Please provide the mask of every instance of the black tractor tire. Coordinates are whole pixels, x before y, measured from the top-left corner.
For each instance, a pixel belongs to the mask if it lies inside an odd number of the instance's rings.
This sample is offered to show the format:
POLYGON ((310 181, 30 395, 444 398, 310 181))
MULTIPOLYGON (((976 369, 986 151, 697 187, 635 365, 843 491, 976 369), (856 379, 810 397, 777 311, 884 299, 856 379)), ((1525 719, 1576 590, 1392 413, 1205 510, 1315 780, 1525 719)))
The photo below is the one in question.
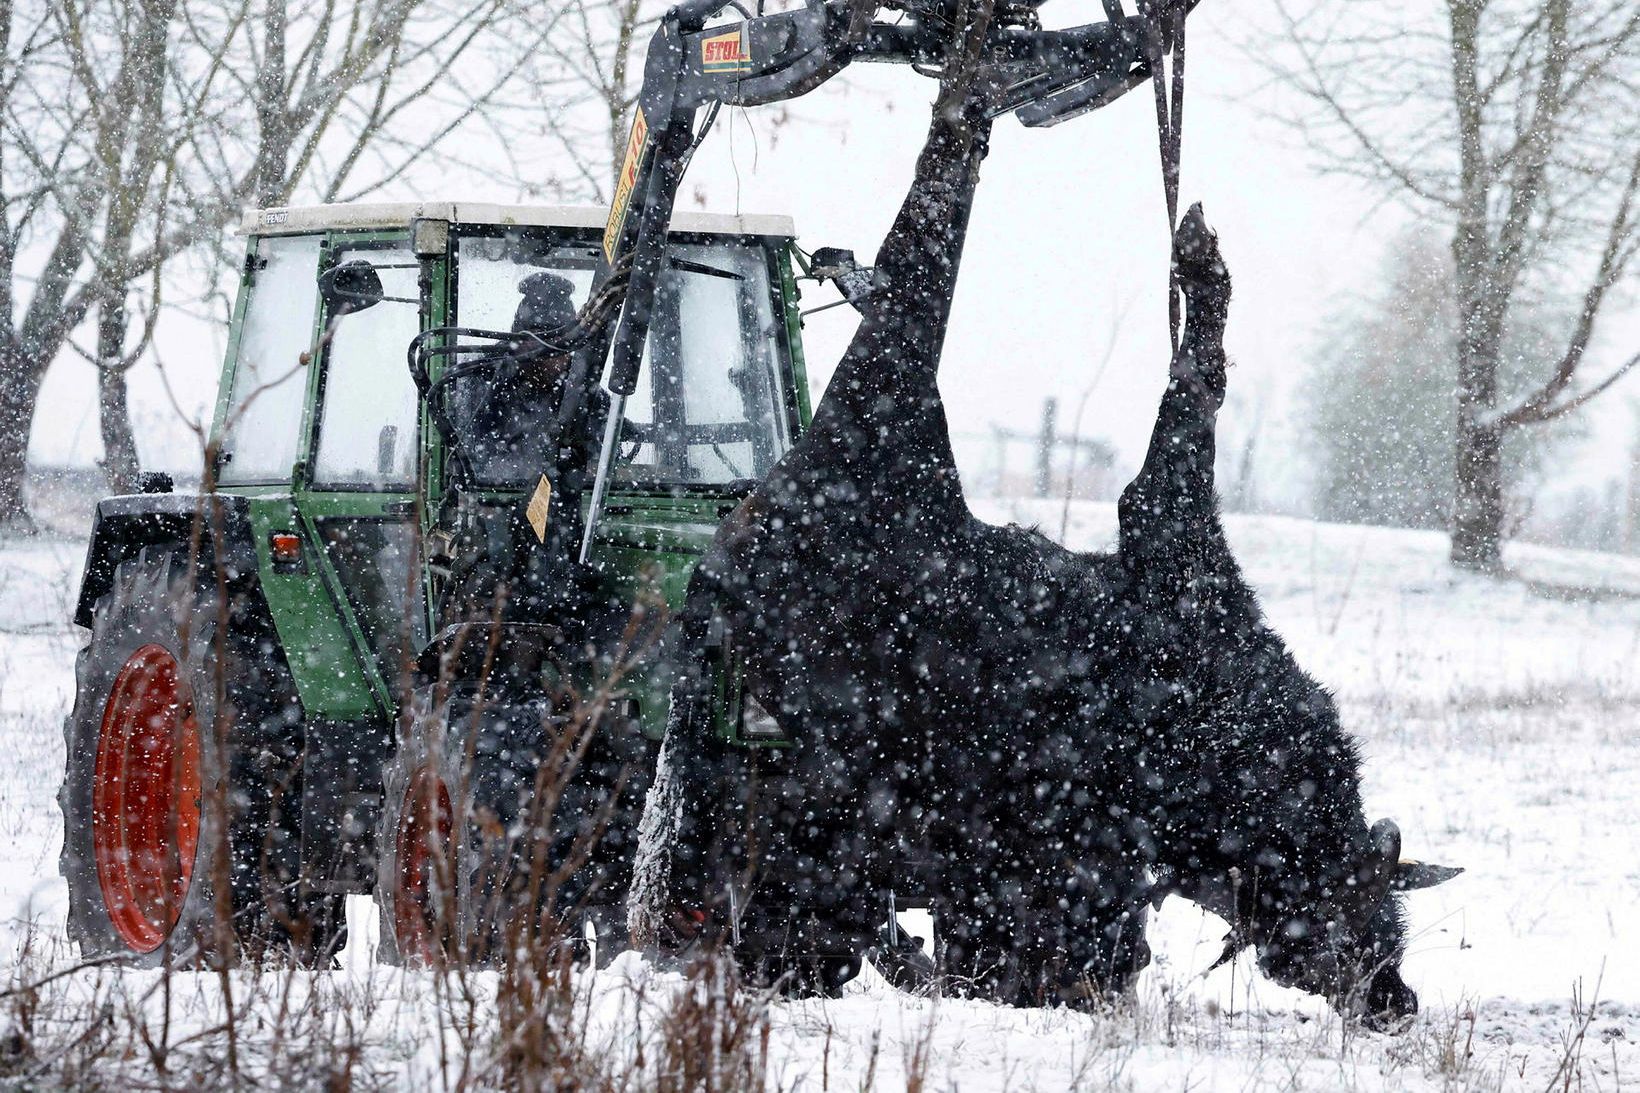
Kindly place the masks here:
POLYGON ((465 686, 452 687, 447 695, 428 685, 413 693, 409 730, 384 770, 385 794, 378 837, 376 901, 380 925, 377 959, 396 966, 460 964, 469 967, 499 967, 524 929, 530 930, 531 944, 565 945, 571 958, 583 949, 585 879, 580 871, 552 885, 547 879, 569 855, 593 839, 602 801, 600 789, 578 776, 559 788, 559 801, 546 820, 531 811, 542 766, 555 761, 555 738, 563 726, 544 698, 522 702, 476 701, 465 686))
POLYGON ((443 726, 434 720, 430 692, 424 689, 413 694, 409 729, 401 738, 383 772, 384 794, 376 840, 377 875, 374 896, 379 921, 377 960, 393 966, 420 966, 439 962, 456 954, 460 920, 453 802, 458 790, 462 756, 446 757, 446 748, 465 749, 445 737, 443 726))
POLYGON ((58 799, 65 826, 60 868, 69 890, 68 932, 86 958, 117 957, 135 965, 230 963, 283 951, 304 962, 326 962, 338 946, 339 896, 303 896, 298 889, 301 719, 291 679, 268 628, 249 618, 243 595, 222 604, 211 574, 191 574, 185 548, 153 546, 118 564, 110 589, 95 603, 90 640, 78 655, 76 699, 64 725, 66 768, 58 799))

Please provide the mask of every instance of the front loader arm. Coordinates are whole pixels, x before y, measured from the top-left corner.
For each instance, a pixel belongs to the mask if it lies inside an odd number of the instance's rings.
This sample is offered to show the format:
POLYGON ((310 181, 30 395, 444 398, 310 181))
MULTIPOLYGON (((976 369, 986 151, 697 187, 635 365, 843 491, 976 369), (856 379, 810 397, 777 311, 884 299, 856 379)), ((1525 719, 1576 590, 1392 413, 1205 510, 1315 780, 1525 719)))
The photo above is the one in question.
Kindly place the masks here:
POLYGON ((625 304, 617 327, 609 376, 609 390, 620 396, 631 395, 635 387, 675 197, 696 142, 695 119, 702 107, 758 105, 799 97, 839 73, 855 55, 875 7, 869 0, 815 4, 803 9, 706 29, 703 21, 724 6, 724 0, 694 0, 669 10, 651 41, 645 63, 644 80, 605 230, 600 277, 612 276, 625 260, 629 265, 625 304))
MULTIPOLYGON (((626 300, 615 335, 608 387, 619 396, 634 392, 674 200, 697 138, 694 124, 701 108, 760 105, 797 98, 821 85, 855 60, 928 66, 942 63, 947 37, 926 9, 907 9, 909 17, 895 24, 874 22, 875 0, 828 0, 790 11, 707 28, 704 21, 726 6, 725 0, 694 0, 669 10, 650 43, 641 90, 604 237, 602 278, 612 276, 625 258, 631 260, 626 300)), ((993 69, 994 115, 1015 110, 1027 126, 1052 125, 1112 101, 1145 78, 1163 47, 1150 19, 1135 16, 1063 30, 1043 30, 1025 26, 997 26, 988 42, 986 64, 993 69)))
MULTIPOLYGON (((804 8, 706 27, 707 20, 739 0, 685 0, 664 15, 646 53, 644 78, 608 218, 592 298, 625 279, 618 320, 582 333, 575 385, 590 391, 607 352, 610 403, 581 551, 584 562, 594 537, 627 397, 635 392, 676 195, 692 154, 705 133, 695 125, 704 107, 708 124, 719 107, 761 105, 795 98, 815 89, 856 60, 908 64, 924 72, 945 62, 958 0, 810 0, 804 8), (880 7, 899 12, 898 22, 876 22, 880 7)), ((1013 111, 1026 126, 1049 126, 1107 104, 1147 78, 1166 48, 1167 12, 1192 8, 1198 0, 1151 0, 1147 16, 1124 16, 1118 0, 1106 0, 1107 21, 1061 30, 1041 30, 1036 21, 1036 0, 999 1, 982 60, 992 115, 1013 111)), ((582 398, 565 399, 564 414, 578 412, 582 398)))

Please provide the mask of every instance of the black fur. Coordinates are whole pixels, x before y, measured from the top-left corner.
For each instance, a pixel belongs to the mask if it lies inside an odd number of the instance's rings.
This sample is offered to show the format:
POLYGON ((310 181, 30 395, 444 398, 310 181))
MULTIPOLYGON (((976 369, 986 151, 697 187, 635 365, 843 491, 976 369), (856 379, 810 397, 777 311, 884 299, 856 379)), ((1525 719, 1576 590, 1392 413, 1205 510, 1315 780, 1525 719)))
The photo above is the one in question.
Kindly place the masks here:
MULTIPOLYGON (((1345 1009, 1411 1013, 1417 1001, 1396 974, 1405 932, 1380 851, 1361 813, 1357 751, 1326 691, 1301 669, 1263 618, 1222 534, 1213 483, 1214 421, 1225 392, 1224 331, 1230 280, 1198 207, 1184 219, 1174 243, 1189 313, 1143 469, 1120 498, 1120 545, 1114 553, 1073 553, 1031 529, 987 525, 968 511, 957 474, 935 377, 967 209, 988 135, 987 122, 938 111, 910 193, 876 261, 890 288, 873 303, 802 440, 725 524, 691 586, 684 630, 701 657, 715 617, 745 654, 749 690, 799 744, 771 763, 790 778, 773 796, 750 918, 815 946, 865 944, 878 918, 871 893, 894 885, 918 862, 931 862, 946 968, 982 994, 1016 1003, 1120 992, 1149 958, 1143 935, 1147 907, 1168 890, 1182 893, 1230 919, 1273 978, 1328 995, 1345 1009)), ((704 802, 715 799, 724 759, 706 728, 699 685, 682 684, 668 751, 684 787, 672 899, 712 901, 704 802)))

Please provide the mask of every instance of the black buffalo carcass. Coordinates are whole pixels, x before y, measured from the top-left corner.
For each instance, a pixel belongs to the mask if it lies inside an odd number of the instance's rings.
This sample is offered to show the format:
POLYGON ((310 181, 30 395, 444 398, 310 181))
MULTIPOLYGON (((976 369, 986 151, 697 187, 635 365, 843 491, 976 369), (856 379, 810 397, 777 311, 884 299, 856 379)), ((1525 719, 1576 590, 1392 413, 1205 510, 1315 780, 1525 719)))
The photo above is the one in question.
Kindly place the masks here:
POLYGON ((681 683, 641 839, 631 918, 635 938, 655 940, 688 907, 728 922, 743 955, 755 964, 782 949, 833 954, 832 977, 877 934, 886 892, 925 876, 943 940, 943 969, 981 995, 1020 1004, 1122 991, 1147 960, 1146 910, 1168 892, 1183 894, 1233 923, 1226 954, 1253 944, 1264 972, 1377 1023, 1415 1013, 1418 1000, 1399 975, 1405 932, 1397 890, 1428 885, 1456 871, 1402 864, 1396 825, 1363 818, 1357 749, 1324 688, 1303 671, 1264 620, 1221 529, 1213 481, 1215 416, 1224 398, 1228 271, 1198 206, 1183 219, 1172 244, 1188 313, 1144 466, 1120 498, 1120 543, 1113 553, 1073 553, 1031 529, 982 523, 965 505, 936 379, 948 309, 989 126, 974 94, 954 105, 949 94, 938 105, 910 192, 877 258, 879 289, 802 440, 725 522, 692 582, 681 637, 698 659, 727 644, 744 651, 747 690, 797 744, 751 772, 711 735, 701 686, 681 683))

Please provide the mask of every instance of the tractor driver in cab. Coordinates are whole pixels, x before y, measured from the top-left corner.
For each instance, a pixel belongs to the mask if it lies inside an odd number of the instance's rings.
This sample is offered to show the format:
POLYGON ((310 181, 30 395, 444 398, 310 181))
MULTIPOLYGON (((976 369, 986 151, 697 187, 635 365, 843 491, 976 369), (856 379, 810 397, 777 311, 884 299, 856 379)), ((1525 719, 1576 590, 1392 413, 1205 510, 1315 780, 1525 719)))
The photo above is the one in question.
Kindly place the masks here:
POLYGON ((520 296, 510 331, 521 336, 495 363, 492 372, 467 384, 465 414, 458 414, 463 446, 473 476, 482 484, 533 487, 539 474, 554 478, 559 461, 558 448, 571 447, 570 463, 583 465, 594 458, 601 426, 608 407, 608 396, 599 385, 592 385, 579 414, 559 431, 556 419, 572 364, 572 353, 552 351, 552 339, 571 327, 575 319, 574 286, 568 278, 552 272, 538 272, 525 277, 518 285, 520 296))
POLYGON ((580 497, 594 465, 610 398, 600 385, 590 384, 577 414, 560 424, 559 411, 572 370, 574 354, 555 350, 553 340, 572 327, 576 316, 573 282, 560 274, 542 271, 523 277, 510 332, 519 336, 485 368, 457 382, 450 414, 457 437, 455 462, 470 487, 523 490, 525 499, 498 510, 456 516, 457 538, 466 544, 455 551, 445 603, 456 615, 476 621, 496 617, 548 622, 572 630, 591 613, 587 597, 595 581, 575 559, 580 530, 580 497))

